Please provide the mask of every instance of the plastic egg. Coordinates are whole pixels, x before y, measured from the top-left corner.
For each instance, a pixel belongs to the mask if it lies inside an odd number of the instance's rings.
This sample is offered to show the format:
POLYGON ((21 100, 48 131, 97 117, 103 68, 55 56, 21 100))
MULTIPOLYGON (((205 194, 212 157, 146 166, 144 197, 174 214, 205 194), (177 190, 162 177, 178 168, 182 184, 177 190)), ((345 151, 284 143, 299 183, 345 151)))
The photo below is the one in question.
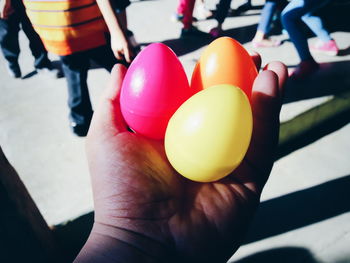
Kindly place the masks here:
POLYGON ((229 84, 241 88, 246 94, 250 98, 253 83, 258 73, 255 65, 251 57, 242 45, 234 39, 227 37, 222 37, 215 40, 204 50, 194 70, 191 82, 191 87, 201 90, 215 85, 224 84, 229 84))
POLYGON ((183 176, 194 181, 203 182, 212 182, 220 179, 231 173, 240 163, 244 157, 248 148, 250 142, 252 131, 252 113, 249 101, 247 97, 240 88, 229 85, 221 85, 208 88, 199 92, 187 100, 175 113, 170 120, 166 131, 165 142, 165 148, 167 157, 172 166, 183 176))
POLYGON ((163 44, 159 43, 154 43, 149 45, 141 51, 131 64, 127 72, 124 80, 122 86, 120 101, 122 114, 129 127, 135 132, 150 138, 157 139, 164 139, 165 132, 169 119, 182 103, 195 93, 190 87, 184 70, 180 62, 175 54, 170 48, 163 44))

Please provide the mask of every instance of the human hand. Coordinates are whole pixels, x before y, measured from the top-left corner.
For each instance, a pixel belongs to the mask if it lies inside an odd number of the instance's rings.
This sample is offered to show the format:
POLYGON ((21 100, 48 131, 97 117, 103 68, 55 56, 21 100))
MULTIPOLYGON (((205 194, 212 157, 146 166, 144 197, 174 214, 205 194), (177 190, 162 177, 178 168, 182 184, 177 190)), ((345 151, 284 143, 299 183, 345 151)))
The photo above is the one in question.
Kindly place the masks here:
POLYGON ((134 56, 133 48, 130 42, 126 36, 122 33, 118 32, 118 33, 111 34, 111 47, 113 52, 115 56, 118 60, 123 60, 124 58, 127 63, 131 63, 132 60, 134 56))
POLYGON ((253 86, 252 105, 254 126, 250 146, 246 155, 240 166, 231 174, 220 181, 209 183, 199 183, 188 180, 177 173, 167 161, 163 141, 154 141, 128 131, 120 110, 119 91, 127 69, 119 64, 113 68, 109 87, 104 94, 94 115, 87 138, 86 148, 93 190, 95 213, 95 221, 90 237, 78 256, 75 262, 221 262, 226 262, 241 244, 252 217, 258 205, 261 192, 272 168, 274 152, 278 143, 279 115, 281 104, 281 89, 287 77, 286 67, 278 62, 272 62, 258 76, 253 86))

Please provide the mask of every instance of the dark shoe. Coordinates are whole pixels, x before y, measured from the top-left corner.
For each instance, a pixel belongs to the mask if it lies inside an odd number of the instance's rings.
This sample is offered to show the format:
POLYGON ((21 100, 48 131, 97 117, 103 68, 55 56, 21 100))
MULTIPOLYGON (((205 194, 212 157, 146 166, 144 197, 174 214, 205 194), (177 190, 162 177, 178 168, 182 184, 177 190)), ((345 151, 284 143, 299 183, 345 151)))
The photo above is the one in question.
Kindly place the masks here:
POLYGON ((203 38, 207 39, 211 38, 210 34, 204 32, 200 30, 193 26, 192 26, 188 29, 183 28, 181 32, 180 38, 203 38))
POLYGON ((215 27, 211 29, 209 33, 213 38, 217 38, 221 36, 222 36, 223 32, 222 28, 220 27, 215 27))
POLYGON ((53 78, 62 78, 64 75, 62 71, 62 70, 59 69, 54 67, 50 64, 50 65, 38 68, 36 68, 36 70, 38 73, 48 75, 53 78))
POLYGON ((83 124, 79 124, 75 122, 71 122, 70 125, 71 128, 73 133, 80 137, 85 137, 87 134, 89 129, 89 125, 83 124))
POLYGON ((18 62, 12 62, 14 63, 9 63, 7 66, 7 70, 9 74, 12 78, 21 78, 22 74, 21 76, 21 70, 19 66, 18 62))

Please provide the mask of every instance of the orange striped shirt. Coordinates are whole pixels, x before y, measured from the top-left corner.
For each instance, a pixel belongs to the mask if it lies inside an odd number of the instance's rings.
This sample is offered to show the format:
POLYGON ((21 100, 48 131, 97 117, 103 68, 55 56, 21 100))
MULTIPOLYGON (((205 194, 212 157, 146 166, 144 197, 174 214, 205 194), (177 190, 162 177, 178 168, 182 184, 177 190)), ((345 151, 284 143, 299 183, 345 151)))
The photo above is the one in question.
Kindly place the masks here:
POLYGON ((106 44, 105 33, 108 31, 102 15, 95 0, 24 0, 27 14, 34 28, 41 38, 47 50, 55 54, 63 56, 72 54, 76 52, 83 51, 98 47, 106 44))

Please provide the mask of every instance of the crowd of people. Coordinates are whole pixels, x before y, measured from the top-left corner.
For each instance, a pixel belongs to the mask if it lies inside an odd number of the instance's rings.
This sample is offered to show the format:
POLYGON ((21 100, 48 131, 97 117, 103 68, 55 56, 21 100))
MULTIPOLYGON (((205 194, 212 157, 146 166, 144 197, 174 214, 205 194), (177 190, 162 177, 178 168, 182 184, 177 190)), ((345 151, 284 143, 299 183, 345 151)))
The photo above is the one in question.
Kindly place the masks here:
MULTIPOLYGON (((285 0, 267 0, 262 10, 255 36, 252 40, 252 44, 254 48, 271 48, 279 46, 283 42, 268 37, 274 20, 280 20, 284 30, 294 45, 301 62, 290 76, 295 79, 302 79, 311 75, 320 67, 309 51, 321 53, 332 56, 336 56, 339 51, 337 44, 325 27, 321 18, 314 12, 328 4, 331 0, 293 0, 289 1, 285 0), (303 27, 303 22, 315 34, 318 39, 317 43, 309 46, 307 41, 308 37, 303 27)), ((216 25, 207 33, 200 31, 192 25, 193 17, 193 12, 196 0, 180 0, 176 14, 176 16, 183 24, 183 28, 181 33, 181 37, 201 37, 209 35, 214 38, 224 35, 222 26, 230 11, 231 0, 219 0, 215 12, 207 12, 207 17, 213 17, 216 21, 216 25)), ((236 9, 246 11, 253 6, 250 1, 236 9)), ((203 0, 199 0, 197 6, 204 6, 203 0)), ((238 14, 241 12, 233 12, 233 14, 238 14)))
MULTIPOLYGON (((22 74, 18 60, 20 50, 18 36, 21 27, 29 40, 29 45, 35 59, 34 66, 37 72, 44 72, 57 77, 66 76, 68 91, 68 104, 70 111, 69 121, 72 131, 79 136, 86 136, 93 112, 89 96, 87 84, 87 76, 91 60, 110 72, 114 64, 121 63, 126 65, 132 61, 139 49, 134 39, 133 31, 128 30, 126 9, 130 4, 130 0, 114 0, 64 1, 60 4, 54 4, 44 1, 16 0, 1 0, 0 15, 0 38, 1 50, 6 61, 8 73, 15 78, 21 78, 22 74), (61 61, 63 72, 58 68, 54 67, 48 58, 47 51, 58 55, 61 61)), ((319 66, 309 51, 318 52, 334 56, 338 54, 338 48, 336 43, 324 26, 320 17, 314 15, 314 11, 326 5, 330 0, 267 0, 262 10, 260 20, 251 45, 255 48, 273 48, 282 44, 280 40, 273 39, 269 35, 273 22, 279 19, 285 31, 294 45, 300 60, 299 64, 291 75, 292 78, 301 79, 308 77, 318 70, 319 66), (319 39, 315 45, 308 46, 307 38, 301 22, 305 23, 319 39)), ((182 23, 180 38, 197 38, 199 42, 201 38, 215 38, 225 35, 222 26, 229 13, 237 15, 241 12, 249 10, 252 6, 250 1, 241 6, 234 12, 231 8, 231 0, 219 0, 215 10, 209 10, 206 6, 205 0, 179 0, 174 18, 182 23), (196 19, 214 18, 217 24, 207 33, 199 30, 192 24, 196 19)))

